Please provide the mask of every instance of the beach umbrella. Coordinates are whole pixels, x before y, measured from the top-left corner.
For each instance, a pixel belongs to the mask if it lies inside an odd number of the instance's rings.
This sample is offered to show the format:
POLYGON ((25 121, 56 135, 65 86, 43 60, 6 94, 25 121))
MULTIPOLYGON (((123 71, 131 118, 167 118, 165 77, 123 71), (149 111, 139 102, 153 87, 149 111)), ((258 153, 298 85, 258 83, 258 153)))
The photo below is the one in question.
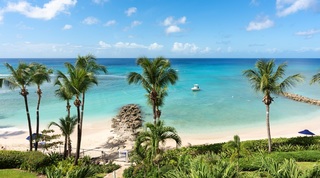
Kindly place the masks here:
MULTIPOLYGON (((32 140, 33 140, 37 139, 37 135, 38 134, 34 133, 32 135, 32 140)), ((26 139, 26 140, 30 140, 30 136, 29 135, 26 139)), ((42 134, 39 134, 40 137, 42 134)))
POLYGON ((315 135, 315 134, 307 129, 300 131, 297 133, 308 135, 315 135))

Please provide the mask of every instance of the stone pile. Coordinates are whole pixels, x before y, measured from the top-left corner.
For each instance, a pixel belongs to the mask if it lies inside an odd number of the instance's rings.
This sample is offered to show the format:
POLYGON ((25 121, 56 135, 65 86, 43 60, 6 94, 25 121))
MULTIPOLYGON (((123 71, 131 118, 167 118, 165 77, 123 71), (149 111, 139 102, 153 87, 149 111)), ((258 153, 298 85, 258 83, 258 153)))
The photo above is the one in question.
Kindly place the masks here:
POLYGON ((130 104, 123 106, 116 117, 112 119, 112 128, 116 129, 115 130, 115 132, 131 132, 136 133, 137 129, 139 129, 142 125, 143 120, 142 119, 141 111, 139 106, 135 104, 130 104))
POLYGON ((119 112, 117 116, 112 119, 112 126, 113 130, 114 136, 109 137, 104 147, 107 148, 112 149, 110 150, 115 151, 123 149, 129 150, 133 149, 134 141, 142 125, 143 120, 142 119, 142 114, 139 106, 135 104, 130 104, 122 107, 119 112))

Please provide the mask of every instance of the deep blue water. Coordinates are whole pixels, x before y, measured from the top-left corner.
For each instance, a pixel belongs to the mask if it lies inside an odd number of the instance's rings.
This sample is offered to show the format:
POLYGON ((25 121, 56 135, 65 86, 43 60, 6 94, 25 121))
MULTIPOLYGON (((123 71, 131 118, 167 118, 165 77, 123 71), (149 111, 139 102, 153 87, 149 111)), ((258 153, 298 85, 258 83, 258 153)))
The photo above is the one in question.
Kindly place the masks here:
MULTIPOLYGON (((225 129, 231 129, 247 127, 255 127, 265 122, 265 105, 261 102, 262 96, 251 89, 248 82, 242 75, 243 70, 253 68, 257 59, 199 59, 170 59, 173 68, 178 71, 179 81, 173 86, 169 86, 169 94, 165 101, 165 105, 162 109, 162 119, 169 125, 175 126, 179 132, 192 133, 208 133, 225 129), (192 92, 190 88, 196 83, 200 85, 202 91, 192 92)), ((140 72, 141 70, 135 63, 135 59, 121 58, 114 59, 98 59, 98 63, 107 66, 108 74, 99 76, 99 85, 91 88, 86 96, 85 115, 85 123, 102 118, 110 118, 116 115, 119 108, 125 104, 134 103, 141 105, 146 121, 152 121, 151 107, 146 104, 145 90, 140 85, 128 85, 126 78, 127 74, 132 71, 140 72)), ((18 90, 11 90, 3 87, 0 91, 0 128, 9 126, 26 128, 27 124, 23 99, 19 94, 18 90)), ((277 64, 287 62, 287 74, 303 73, 306 81, 288 91, 313 98, 320 98, 320 85, 309 85, 310 77, 320 70, 320 59, 276 59, 277 64)), ((280 97, 275 97, 275 101, 271 106, 271 122, 292 121, 313 118, 320 114, 319 107, 296 102, 280 97)), ((65 102, 58 99, 54 94, 54 88, 52 83, 42 85, 43 95, 40 109, 42 126, 44 127, 51 121, 56 121, 65 115, 65 102)), ((74 63, 75 59, 0 59, 1 63, 8 62, 15 67, 19 61, 28 62, 39 62, 55 70, 65 71, 64 62, 74 63)), ((30 111, 33 125, 35 125, 35 110, 37 97, 34 86, 29 87, 30 111)), ((8 70, 0 64, 0 75, 9 75, 8 70)), ((74 106, 72 112, 76 114, 74 106)))

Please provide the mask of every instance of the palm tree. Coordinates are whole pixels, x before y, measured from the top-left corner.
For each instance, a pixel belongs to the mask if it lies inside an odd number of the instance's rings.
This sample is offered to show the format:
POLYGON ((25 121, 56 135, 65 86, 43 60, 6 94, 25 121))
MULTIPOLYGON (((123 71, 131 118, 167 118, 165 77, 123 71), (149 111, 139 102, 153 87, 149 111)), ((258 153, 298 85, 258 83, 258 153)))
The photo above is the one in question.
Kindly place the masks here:
POLYGON ((146 90, 151 102, 152 102, 153 114, 154 123, 156 126, 156 122, 159 118, 161 114, 157 111, 157 106, 163 105, 163 101, 164 95, 161 97, 159 97, 159 91, 163 91, 165 93, 167 86, 170 84, 174 85, 178 78, 177 72, 172 68, 169 60, 162 57, 158 57, 153 60, 144 57, 137 59, 137 65, 141 66, 142 70, 142 74, 135 72, 130 72, 127 79, 129 84, 135 83, 136 84, 142 84, 143 88, 146 90), (159 98, 163 98, 161 100, 162 102, 159 102, 159 98))
POLYGON ((310 84, 319 83, 320 85, 320 72, 316 73, 318 74, 313 75, 311 80, 310 83, 310 84))
POLYGON ((18 67, 15 69, 8 63, 3 64, 10 70, 11 74, 7 79, 10 84, 9 87, 12 89, 19 87, 20 89, 20 95, 23 96, 24 99, 26 112, 28 124, 29 134, 30 139, 29 140, 29 150, 32 151, 32 131, 31 122, 28 104, 28 99, 27 97, 29 93, 28 94, 27 86, 29 86, 32 82, 31 74, 32 70, 31 70, 30 66, 25 63, 19 63, 18 67))
POLYGON ((66 116, 65 118, 61 118, 59 119, 59 123, 54 122, 50 122, 48 127, 50 128, 53 125, 58 127, 61 131, 63 136, 65 136, 64 153, 64 158, 71 156, 71 154, 72 148, 70 135, 72 134, 77 123, 77 117, 75 116, 71 116, 73 117, 66 116), (68 149, 67 147, 68 145, 68 149))
MULTIPOLYGON (((80 128, 78 128, 78 132, 77 150, 75 162, 76 165, 79 157, 80 152, 81 142, 82 129, 84 112, 85 99, 85 95, 86 91, 90 88, 92 84, 98 84, 98 82, 96 78, 96 74, 99 74, 99 72, 107 73, 107 70, 105 66, 100 64, 96 63, 96 59, 94 55, 89 54, 85 56, 78 56, 78 57, 75 64, 75 68, 81 70, 82 70, 88 75, 89 83, 88 87, 84 87, 82 91, 81 89, 82 99, 81 109, 80 120, 80 125, 79 123, 80 128)), ((71 65, 70 63, 66 65, 71 65)))
MULTIPOLYGON (((164 105, 164 100, 167 95, 168 97, 167 88, 168 87, 162 88, 158 88, 160 87, 156 88, 157 96, 158 94, 157 99, 155 103, 156 111, 156 115, 159 120, 161 116, 161 112, 160 107, 164 105)), ((148 94, 146 95, 148 102, 148 104, 152 106, 153 105, 153 101, 151 99, 148 94)))
POLYGON ((80 154, 81 139, 82 133, 82 117, 80 113, 80 108, 81 104, 84 105, 82 104, 80 99, 81 95, 82 94, 86 91, 94 84, 98 85, 98 82, 96 76, 91 73, 89 73, 85 70, 82 68, 75 68, 72 64, 68 63, 65 64, 67 71, 68 75, 69 73, 69 77, 68 77, 60 71, 57 72, 57 80, 61 80, 65 85, 66 89, 75 96, 74 106, 75 105, 77 109, 77 140, 77 144, 75 161, 75 165, 77 165, 80 154))
POLYGON ((228 142, 224 145, 229 149, 232 149, 233 151, 232 155, 231 156, 231 161, 232 159, 232 158, 236 157, 237 159, 237 170, 239 173, 239 162, 240 156, 241 146, 240 137, 238 135, 234 135, 233 140, 228 142))
MULTIPOLYGON (((39 134, 40 115, 39 111, 41 98, 42 94, 42 91, 40 87, 45 81, 48 82, 50 82, 50 74, 54 73, 52 69, 46 69, 48 68, 44 65, 37 63, 33 63, 29 66, 32 68, 32 74, 31 78, 32 82, 33 83, 37 85, 37 91, 38 99, 36 111, 36 131, 37 139, 39 134)), ((36 138, 35 147, 35 151, 37 151, 38 145, 38 141, 36 138)))
POLYGON ((172 127, 164 126, 164 122, 160 120, 158 120, 155 125, 151 123, 146 123, 146 130, 140 133, 139 134, 136 140, 135 145, 135 151, 137 155, 142 155, 144 154, 143 158, 150 159, 145 162, 157 165, 158 165, 158 167, 161 160, 161 153, 164 151, 160 148, 160 144, 161 142, 163 146, 168 139, 171 139, 175 141, 177 146, 181 146, 181 139, 177 133, 174 127, 172 127))
POLYGON ((71 109, 70 101, 73 97, 73 94, 69 91, 67 89, 66 84, 63 84, 60 80, 56 80, 55 83, 55 85, 58 85, 59 87, 55 92, 56 96, 57 96, 61 99, 65 100, 66 102, 66 106, 67 116, 70 117, 70 107, 71 109))
POLYGON ((255 65, 255 69, 244 70, 243 74, 250 82, 252 87, 255 91, 260 92, 264 95, 262 102, 266 105, 266 120, 268 139, 268 151, 271 152, 271 145, 272 145, 271 141, 270 124, 269 117, 270 105, 273 101, 273 97, 271 97, 271 94, 281 94, 287 89, 294 86, 298 82, 303 81, 303 76, 300 74, 291 75, 284 79, 285 75, 285 70, 288 64, 284 63, 280 64, 275 70, 275 64, 274 60, 264 61, 266 60, 258 60, 255 65))
MULTIPOLYGON (((78 68, 85 70, 89 75, 93 75, 94 76, 95 74, 99 74, 100 70, 101 71, 106 74, 107 72, 107 70, 105 66, 104 65, 100 65, 96 63, 96 59, 94 55, 89 54, 85 56, 78 56, 77 61, 76 59, 75 67, 78 68)), ((86 91, 85 89, 82 93, 82 100, 81 117, 81 124, 82 126, 84 110, 85 96, 86 91)))

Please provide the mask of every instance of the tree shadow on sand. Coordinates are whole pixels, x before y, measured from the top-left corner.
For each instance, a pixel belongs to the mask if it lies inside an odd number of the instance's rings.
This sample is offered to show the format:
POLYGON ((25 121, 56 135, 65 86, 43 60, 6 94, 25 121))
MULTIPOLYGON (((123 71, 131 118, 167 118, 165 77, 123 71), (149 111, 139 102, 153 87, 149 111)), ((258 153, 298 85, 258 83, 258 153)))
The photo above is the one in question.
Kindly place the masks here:
POLYGON ((11 132, 7 131, 5 132, 0 134, 0 138, 8 139, 7 138, 7 137, 21 135, 21 134, 25 134, 27 132, 23 131, 15 131, 11 132))

